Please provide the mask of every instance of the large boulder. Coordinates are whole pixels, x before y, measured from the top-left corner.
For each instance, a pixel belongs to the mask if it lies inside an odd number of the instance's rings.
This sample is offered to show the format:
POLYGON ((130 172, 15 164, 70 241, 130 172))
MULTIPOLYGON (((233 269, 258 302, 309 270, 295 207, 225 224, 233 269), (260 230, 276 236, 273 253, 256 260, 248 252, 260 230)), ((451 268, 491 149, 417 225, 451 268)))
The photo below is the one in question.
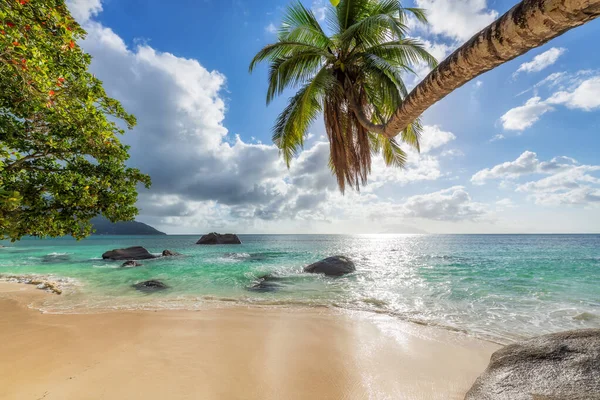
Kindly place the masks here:
POLYGON ((304 272, 311 273, 319 273, 324 274, 328 276, 340 276, 351 273, 356 271, 355 265, 349 258, 342 256, 333 256, 309 265, 304 268, 304 272))
POLYGON ((156 280, 151 280, 147 281, 141 282, 131 285, 136 289, 143 292, 153 292, 167 289, 169 288, 167 285, 160 281, 156 280))
POLYGON ((102 256, 103 259, 118 260, 138 260, 151 259, 156 257, 150 253, 144 247, 138 246, 133 247, 122 249, 116 249, 109 251, 105 252, 102 256))
POLYGON ((504 347, 493 354, 487 369, 477 380, 464 399, 467 400, 600 400, 600 329, 585 329, 558 333, 538 337, 504 347))
POLYGON ((237 235, 233 234, 219 234, 214 232, 208 234, 201 237, 196 244, 208 245, 231 244, 241 244, 241 242, 237 235))

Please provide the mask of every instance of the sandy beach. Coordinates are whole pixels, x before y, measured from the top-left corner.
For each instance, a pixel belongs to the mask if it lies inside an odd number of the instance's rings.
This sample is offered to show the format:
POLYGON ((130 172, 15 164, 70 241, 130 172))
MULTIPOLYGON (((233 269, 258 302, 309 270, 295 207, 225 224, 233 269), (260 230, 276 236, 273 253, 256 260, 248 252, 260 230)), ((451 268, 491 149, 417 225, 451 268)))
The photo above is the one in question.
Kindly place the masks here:
POLYGON ((476 378, 485 368, 491 355, 499 346, 457 333, 406 323, 387 316, 359 313, 338 312, 327 309, 291 309, 238 307, 200 311, 118 312, 99 314, 43 314, 27 306, 41 296, 54 296, 26 285, 2 283, 0 287, 0 353, 1 399, 37 400, 68 399, 417 399, 461 399, 476 378))

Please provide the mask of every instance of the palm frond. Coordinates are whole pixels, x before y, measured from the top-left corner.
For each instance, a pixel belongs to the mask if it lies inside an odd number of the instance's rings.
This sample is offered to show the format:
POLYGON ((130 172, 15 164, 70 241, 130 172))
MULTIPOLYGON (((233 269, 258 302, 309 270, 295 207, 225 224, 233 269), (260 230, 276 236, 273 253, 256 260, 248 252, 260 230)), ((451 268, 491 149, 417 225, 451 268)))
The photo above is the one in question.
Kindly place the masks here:
POLYGON ((257 53, 251 62, 249 68, 249 72, 253 71, 258 63, 268 60, 273 61, 281 58, 288 57, 304 52, 317 53, 326 58, 333 58, 333 55, 324 48, 300 42, 288 41, 280 41, 276 43, 267 45, 257 53))
POLYGON ((407 161, 407 155, 395 139, 389 139, 379 135, 370 133, 369 136, 372 150, 374 154, 381 154, 386 165, 393 167, 404 168, 407 161))
POLYGON ((289 5, 278 34, 279 41, 287 41, 300 42, 324 49, 333 44, 330 38, 326 35, 312 11, 305 8, 302 2, 298 1, 289 5))
MULTIPOLYGON (((431 68, 437 67, 438 61, 425 49, 423 43, 414 39, 401 39, 395 41, 378 44, 365 49, 362 52, 369 54, 373 54, 395 64, 400 65, 417 65, 423 62, 427 64, 431 68)), ((359 57, 360 53, 355 56, 359 57)))
POLYGON ((287 88, 294 88, 312 79, 323 65, 323 56, 318 52, 309 52, 307 51, 296 55, 288 57, 283 57, 276 59, 271 63, 268 80, 269 84, 267 92, 267 104, 269 104, 276 96, 280 94, 287 88))
POLYGON ((322 110, 322 98, 327 91, 330 91, 335 82, 329 69, 324 67, 316 75, 312 81, 307 84, 302 88, 289 100, 289 104, 279 116, 273 129, 273 135, 272 139, 281 152, 288 168, 290 167, 291 160, 296 156, 298 149, 303 146, 304 138, 307 130, 317 117, 322 110))
POLYGON ((409 13, 410 13, 415 16, 418 21, 424 24, 427 24, 428 22, 426 10, 421 8, 407 7, 408 8, 403 8, 401 9, 405 12, 400 15, 405 15, 407 11, 409 13))
POLYGON ((420 119, 416 119, 413 123, 409 124, 405 130, 401 132, 400 136, 403 142, 406 143, 420 152, 420 141, 423 129, 420 119))

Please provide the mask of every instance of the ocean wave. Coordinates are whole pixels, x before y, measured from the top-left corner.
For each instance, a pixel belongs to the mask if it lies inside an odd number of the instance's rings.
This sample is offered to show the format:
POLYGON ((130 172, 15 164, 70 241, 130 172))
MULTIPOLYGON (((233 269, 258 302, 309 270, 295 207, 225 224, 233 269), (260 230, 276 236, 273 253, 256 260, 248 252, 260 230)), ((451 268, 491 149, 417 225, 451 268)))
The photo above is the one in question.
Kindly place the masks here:
POLYGON ((71 254, 69 253, 62 253, 54 252, 45 255, 41 257, 41 261, 45 263, 58 263, 67 262, 71 260, 71 254))
POLYGON ((35 285, 38 289, 59 295, 66 293, 74 292, 78 286, 81 286, 80 282, 73 278, 59 277, 52 275, 28 274, 0 274, 0 281, 17 283, 35 285))

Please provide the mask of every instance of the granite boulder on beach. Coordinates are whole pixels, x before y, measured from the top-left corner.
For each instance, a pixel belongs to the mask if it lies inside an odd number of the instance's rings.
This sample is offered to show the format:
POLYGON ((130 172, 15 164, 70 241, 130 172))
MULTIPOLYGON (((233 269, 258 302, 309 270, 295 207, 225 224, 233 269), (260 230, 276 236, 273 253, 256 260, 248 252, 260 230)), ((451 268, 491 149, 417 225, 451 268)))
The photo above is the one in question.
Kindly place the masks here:
POLYGON ((506 346, 493 354, 486 370, 477 380, 466 396, 464 400, 530 400, 534 399, 547 400, 600 400, 600 329, 585 329, 563 332, 541 336, 506 346))

